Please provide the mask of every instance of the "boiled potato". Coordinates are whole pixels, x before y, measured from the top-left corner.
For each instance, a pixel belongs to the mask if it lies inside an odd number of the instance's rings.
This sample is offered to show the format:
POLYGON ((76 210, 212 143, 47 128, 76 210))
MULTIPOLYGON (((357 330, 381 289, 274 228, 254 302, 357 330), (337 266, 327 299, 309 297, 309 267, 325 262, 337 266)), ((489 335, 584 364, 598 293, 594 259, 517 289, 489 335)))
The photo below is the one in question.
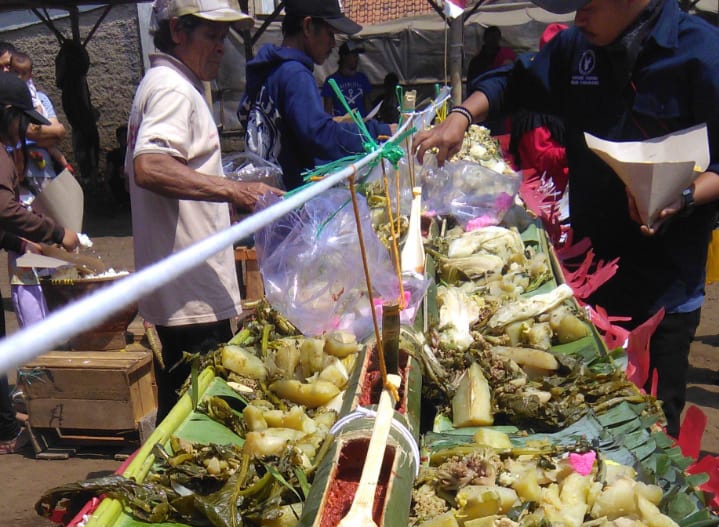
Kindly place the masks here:
POLYGON ((498 450, 512 449, 512 444, 508 435, 501 431, 488 428, 482 428, 474 433, 473 440, 475 443, 491 447, 498 450))
POLYGON ((300 361, 300 355, 299 342, 295 339, 280 339, 275 341, 276 345, 278 346, 274 354, 274 361, 277 368, 281 370, 284 378, 292 378, 300 361))
POLYGON ((302 371, 303 378, 309 378, 315 373, 320 372, 325 366, 324 340, 319 338, 305 338, 300 345, 300 364, 302 371))
POLYGON ((641 494, 636 494, 637 507, 643 520, 649 527, 678 527, 678 524, 668 516, 663 514, 656 505, 651 502, 641 494))
POLYGON ((425 521, 420 524, 419 523, 419 527, 459 527, 458 521, 455 517, 454 511, 449 511, 435 517, 425 521))
POLYGON ((331 357, 329 363, 320 373, 318 378, 335 384, 338 388, 343 389, 346 385, 349 379, 349 375, 346 368, 341 360, 340 360, 335 357, 331 357))
POLYGON ((525 471, 521 473, 517 479, 511 485, 519 497, 524 501, 529 501, 537 503, 540 503, 542 498, 542 490, 538 482, 538 476, 536 467, 530 465, 525 471))
POLYGON ((472 519, 498 514, 506 514, 518 501, 517 493, 512 489, 499 486, 469 485, 462 488, 457 492, 456 501, 460 508, 457 513, 457 516, 460 520, 465 522, 472 519))
POLYGON ((226 345, 221 348, 222 366, 237 374, 246 377, 258 380, 265 380, 267 377, 267 369, 261 359, 251 352, 239 346, 233 345, 226 345))
POLYGON ((559 364, 556 358, 551 353, 537 349, 508 347, 502 346, 493 346, 492 352, 512 360, 522 367, 528 366, 536 369, 550 371, 555 371, 559 369, 559 364))
POLYGON ((300 381, 292 379, 293 380, 281 380, 273 382, 269 387, 277 395, 294 403, 303 405, 308 408, 316 408, 325 404, 341 392, 338 387, 332 383, 322 380, 316 380, 311 383, 301 383, 300 381))
POLYGON ((261 457, 277 455, 281 455, 290 441, 296 441, 306 434, 300 431, 282 428, 271 428, 261 431, 251 431, 246 434, 242 451, 253 457, 261 457))
POLYGON ((325 343, 324 348, 325 353, 337 357, 341 359, 359 351, 359 347, 355 335, 346 331, 338 330, 325 334, 324 339, 325 343))
POLYGON ((636 502, 634 488, 634 481, 626 478, 619 478, 613 483, 607 486, 596 499, 591 510, 592 517, 597 518, 605 516, 611 521, 621 516, 628 516, 636 513, 636 502))
POLYGON ((264 417, 262 409, 257 406, 249 403, 243 410, 243 418, 249 430, 254 431, 264 430, 268 428, 268 424, 264 417))
POLYGON ((590 335, 591 333, 588 325, 577 317, 570 314, 561 319, 558 329, 556 331, 557 338, 560 344, 572 342, 590 335))
POLYGON ((463 374, 458 387, 452 400, 453 423, 455 427, 481 426, 493 424, 493 414, 490 388, 479 364, 473 363, 463 374))

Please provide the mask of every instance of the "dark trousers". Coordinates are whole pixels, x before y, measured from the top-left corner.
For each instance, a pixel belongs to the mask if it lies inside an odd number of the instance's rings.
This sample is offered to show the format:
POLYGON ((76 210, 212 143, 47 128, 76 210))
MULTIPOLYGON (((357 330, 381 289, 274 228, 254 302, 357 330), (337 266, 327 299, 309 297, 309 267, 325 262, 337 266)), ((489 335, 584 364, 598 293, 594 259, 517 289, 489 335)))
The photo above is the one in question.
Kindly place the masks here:
POLYGON ((701 308, 688 313, 679 313, 667 314, 657 328, 651 340, 650 347, 650 376, 644 389, 649 392, 651 385, 651 376, 654 369, 658 371, 658 381, 657 398, 663 402, 664 412, 667 418, 667 433, 673 437, 678 438, 680 426, 681 413, 685 404, 690 345, 693 339, 700 320, 701 308))
MULTIPOLYGON (((18 435, 20 428, 15 417, 15 411, 10 394, 8 379, 3 373, 0 377, 0 441, 12 439, 18 435)), ((0 305, 0 338, 5 337, 5 322, 4 311, 0 305)))
POLYGON ((233 337, 229 319, 213 323, 178 326, 155 326, 162 346, 162 353, 165 369, 155 363, 155 369, 158 392, 158 411, 156 423, 160 423, 177 402, 179 398, 177 393, 191 372, 191 364, 187 363, 178 364, 181 360, 184 352, 205 354, 216 349, 220 344, 225 343, 233 337))

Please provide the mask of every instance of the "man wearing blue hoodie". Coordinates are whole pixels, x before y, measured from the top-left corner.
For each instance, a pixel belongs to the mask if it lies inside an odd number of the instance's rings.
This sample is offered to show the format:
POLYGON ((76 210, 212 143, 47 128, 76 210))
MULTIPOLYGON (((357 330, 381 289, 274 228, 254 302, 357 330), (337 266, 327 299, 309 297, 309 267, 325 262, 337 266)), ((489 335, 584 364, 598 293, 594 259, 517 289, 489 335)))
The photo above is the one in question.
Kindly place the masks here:
MULTIPOLYGON (((285 16, 282 27, 283 41, 281 46, 268 44, 261 48, 256 57, 247 64, 246 87, 238 112, 239 119, 245 130, 245 148, 282 167, 285 189, 294 189, 302 184, 302 172, 319 164, 364 151, 362 137, 355 123, 338 123, 326 112, 313 75, 314 64, 322 65, 335 45, 335 33, 354 34, 361 30, 361 26, 344 16, 338 0, 286 0, 285 5, 285 16)), ((366 127, 374 137, 392 134, 390 125, 369 121, 366 127)))

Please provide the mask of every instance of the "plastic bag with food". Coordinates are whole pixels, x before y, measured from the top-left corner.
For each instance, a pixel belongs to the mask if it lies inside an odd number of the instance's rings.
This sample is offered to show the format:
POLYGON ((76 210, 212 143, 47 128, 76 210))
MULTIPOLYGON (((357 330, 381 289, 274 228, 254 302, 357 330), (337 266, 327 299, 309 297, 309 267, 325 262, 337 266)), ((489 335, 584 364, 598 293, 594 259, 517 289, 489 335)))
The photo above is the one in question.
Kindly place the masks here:
POLYGON ((276 188, 284 189, 281 167, 270 162, 264 159, 252 152, 234 152, 229 154, 223 155, 222 161, 223 169, 225 176, 236 181, 249 182, 260 182, 265 183, 276 188))
MULTIPOLYGON (((256 233, 255 239, 260 269, 262 273, 266 296, 271 305, 281 313, 306 335, 318 335, 331 330, 341 329, 351 331, 360 339, 372 333, 372 315, 363 268, 355 218, 349 191, 344 189, 332 189, 307 202, 303 207, 284 216, 256 233)), ((389 253, 376 236, 372 228, 366 200, 362 196, 358 196, 362 230, 371 279, 375 297, 391 300, 399 298, 399 283, 389 253)))

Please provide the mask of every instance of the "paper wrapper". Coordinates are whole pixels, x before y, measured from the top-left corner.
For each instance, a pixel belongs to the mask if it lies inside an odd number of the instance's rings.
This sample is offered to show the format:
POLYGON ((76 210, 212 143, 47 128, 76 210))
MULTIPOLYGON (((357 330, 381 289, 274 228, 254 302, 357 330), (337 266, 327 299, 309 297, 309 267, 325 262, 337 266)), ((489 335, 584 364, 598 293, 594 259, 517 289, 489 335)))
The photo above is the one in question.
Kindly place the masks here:
POLYGON ((59 225, 67 228, 75 232, 82 232, 82 228, 84 209, 84 196, 82 188, 73 175, 66 169, 44 186, 32 203, 33 210, 51 218, 59 225))
POLYGON ((600 139, 588 133, 584 133, 587 146, 613 169, 634 196, 641 219, 647 225, 651 225, 660 211, 679 198, 681 192, 691 184, 697 176, 707 168, 710 158, 706 125, 702 124, 694 127, 682 130, 660 137, 638 142, 614 142, 600 139))

